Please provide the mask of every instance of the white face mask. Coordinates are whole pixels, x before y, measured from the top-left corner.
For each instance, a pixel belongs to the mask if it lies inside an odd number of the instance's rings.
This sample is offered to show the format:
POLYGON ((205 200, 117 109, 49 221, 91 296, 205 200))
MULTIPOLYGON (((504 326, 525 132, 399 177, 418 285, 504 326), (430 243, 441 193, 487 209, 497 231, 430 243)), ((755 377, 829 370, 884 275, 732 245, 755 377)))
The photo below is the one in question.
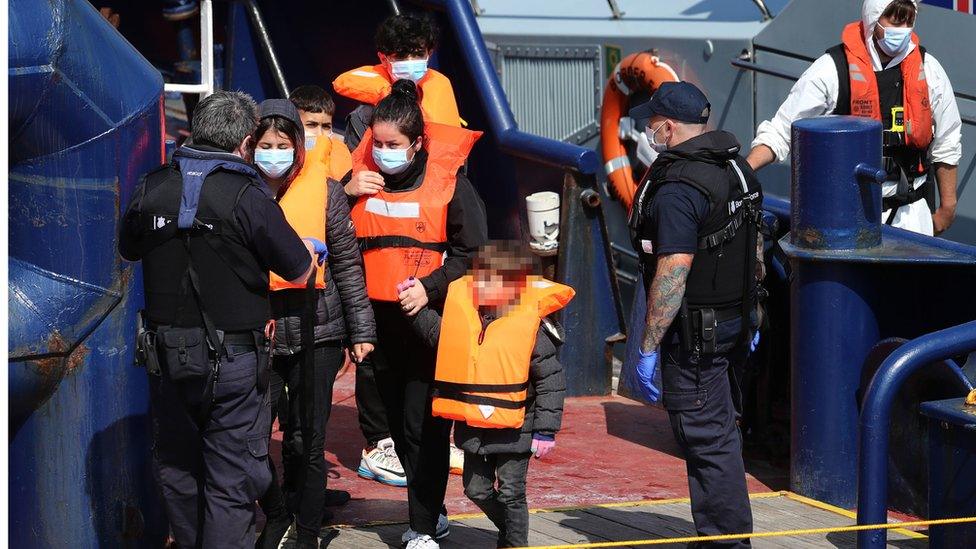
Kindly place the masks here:
POLYGON ((655 140, 655 136, 658 131, 668 122, 664 121, 655 129, 649 134, 647 133, 651 128, 645 128, 645 134, 648 140, 648 143, 653 150, 658 153, 661 153, 667 150, 668 148, 667 142, 660 143, 655 140))
POLYGON ((877 40, 877 44, 880 50, 885 54, 891 57, 895 57, 907 50, 911 42, 911 34, 913 30, 911 27, 907 28, 895 27, 881 27, 884 31, 884 38, 877 40))

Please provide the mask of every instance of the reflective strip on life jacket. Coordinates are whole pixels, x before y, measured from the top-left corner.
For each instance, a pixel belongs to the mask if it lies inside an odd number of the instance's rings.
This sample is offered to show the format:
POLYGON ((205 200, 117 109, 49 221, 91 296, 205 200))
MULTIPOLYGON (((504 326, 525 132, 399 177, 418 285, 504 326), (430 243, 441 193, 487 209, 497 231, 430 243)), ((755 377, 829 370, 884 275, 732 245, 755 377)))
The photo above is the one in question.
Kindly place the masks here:
POLYGON ((545 316, 563 308, 576 295, 572 288, 534 276, 528 277, 518 305, 483 328, 473 293, 473 277, 469 275, 450 283, 445 303, 438 346, 432 406, 432 415, 465 422, 472 427, 497 428, 520 428, 524 421, 530 366, 540 324, 545 316))
MULTIPOLYGON (((481 133, 441 124, 426 123, 424 145, 428 155, 426 167, 421 184, 415 189, 397 192, 382 190, 375 195, 359 197, 351 212, 363 253, 367 293, 371 299, 383 301, 398 301, 396 286, 411 276, 419 278, 427 276, 442 265, 447 242, 447 208, 453 197, 457 173, 481 133)), ((379 172, 372 158, 372 129, 367 129, 359 145, 352 155, 354 173, 364 170, 379 172)))
MULTIPOLYGON (((427 73, 418 83, 420 94, 420 105, 423 112, 425 121, 458 127, 462 125, 452 85, 447 77, 434 69, 428 69, 427 73)), ((392 81, 383 64, 359 67, 341 74, 333 81, 333 88, 338 94, 363 103, 374 105, 391 93, 392 81)))
MULTIPOLYGON (((933 121, 928 88, 924 73, 923 61, 916 34, 912 33, 911 39, 916 46, 913 50, 900 64, 903 83, 903 101, 905 124, 905 144, 918 149, 927 149, 932 140, 933 134, 932 127, 933 121)), ((872 118, 882 121, 881 106, 877 82, 870 55, 865 44, 863 22, 852 22, 845 27, 842 34, 842 39, 849 66, 850 86, 850 111, 852 115, 872 118)))
MULTIPOLYGON (((318 139, 313 149, 306 151, 305 162, 299 174, 289 185, 279 203, 290 225, 301 238, 312 237, 327 243, 326 230, 326 215, 328 196, 329 161, 333 144, 330 139, 318 139)), ((270 289, 274 291, 288 289, 305 289, 305 283, 293 284, 270 272, 270 289)), ((326 288, 324 266, 317 269, 315 287, 321 289, 326 288)))

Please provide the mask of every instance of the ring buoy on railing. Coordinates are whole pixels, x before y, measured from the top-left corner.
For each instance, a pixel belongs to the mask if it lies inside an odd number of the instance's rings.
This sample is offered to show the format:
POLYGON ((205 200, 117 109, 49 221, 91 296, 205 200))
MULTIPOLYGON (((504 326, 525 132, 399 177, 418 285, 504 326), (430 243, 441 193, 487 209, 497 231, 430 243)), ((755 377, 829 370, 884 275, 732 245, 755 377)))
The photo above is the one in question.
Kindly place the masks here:
POLYGON ((643 51, 628 55, 615 67, 607 82, 603 97, 601 112, 601 147, 611 191, 624 205, 629 212, 636 190, 631 165, 620 131, 622 117, 627 117, 628 99, 634 92, 643 91, 651 95, 664 82, 680 80, 676 73, 668 64, 661 61, 653 51, 643 51))

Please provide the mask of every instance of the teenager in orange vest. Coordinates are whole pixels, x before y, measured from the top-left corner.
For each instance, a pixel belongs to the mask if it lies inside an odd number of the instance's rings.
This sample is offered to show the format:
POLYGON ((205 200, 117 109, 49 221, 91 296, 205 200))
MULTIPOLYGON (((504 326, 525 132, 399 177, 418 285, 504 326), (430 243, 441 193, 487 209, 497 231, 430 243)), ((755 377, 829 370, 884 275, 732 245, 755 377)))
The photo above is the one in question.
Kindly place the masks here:
POLYGON ((413 14, 391 15, 379 27, 375 36, 375 42, 380 63, 356 68, 341 74, 332 82, 336 93, 364 104, 352 112, 347 119, 346 132, 346 142, 351 150, 357 146, 369 122, 372 109, 377 103, 389 94, 395 81, 401 79, 412 80, 420 88, 420 105, 425 121, 460 127, 462 123, 451 82, 445 75, 428 67, 429 59, 437 44, 437 30, 432 20, 426 16, 413 14))
POLYGON ((368 364, 373 367, 397 454, 407 473, 410 528, 402 538, 409 547, 423 547, 424 537, 444 537, 449 531, 442 503, 447 483, 450 421, 429 415, 429 392, 434 373, 435 353, 414 335, 404 314, 413 315, 428 304, 439 307, 447 293, 448 285, 467 271, 470 258, 488 238, 485 207, 470 181, 459 171, 480 133, 456 127, 423 122, 415 84, 408 79, 394 82, 390 95, 378 103, 360 146, 353 152, 353 169, 344 187, 355 200, 352 216, 363 253, 367 289, 376 317, 379 345, 368 364), (410 277, 415 283, 408 289, 397 288, 400 282, 410 277))
POLYGON ((472 274, 451 283, 442 315, 427 307, 415 317, 414 328, 438 353, 433 393, 432 414, 455 420, 455 442, 465 451, 464 492, 498 528, 498 547, 528 546, 528 509, 526 501, 526 478, 530 457, 541 458, 554 449, 556 433, 560 430, 566 381, 555 352, 562 342, 562 329, 547 316, 563 308, 575 294, 572 288, 533 275, 533 260, 525 254, 519 242, 491 242, 475 256, 472 274))
POLYGON ((289 100, 271 99, 260 104, 259 125, 254 134, 253 158, 293 229, 314 241, 321 260, 315 280, 315 303, 310 303, 305 285, 294 285, 272 274, 270 303, 275 324, 270 400, 276 413, 282 387, 287 386, 287 408, 280 411, 285 424, 282 451, 284 469, 283 486, 279 486, 272 463, 273 483, 260 505, 269 519, 256 546, 276 549, 295 516, 299 547, 318 547, 318 534, 324 521, 332 517, 325 505, 349 500, 348 492, 326 491, 327 471, 324 456, 324 435, 331 409, 333 383, 345 359, 344 343, 349 341, 354 359, 363 361, 376 344, 374 315, 366 295, 359 248, 351 222, 348 201, 340 183, 328 177, 330 140, 321 138, 313 150, 305 150, 305 137, 298 111, 289 100), (310 332, 303 332, 303 320, 313 313, 315 320, 310 332), (310 372, 307 368, 308 353, 312 353, 310 372), (312 396, 310 403, 302 402, 306 395, 312 396))
POLYGON ((329 93, 318 85, 305 85, 297 88, 290 93, 289 98, 298 110, 304 129, 306 150, 316 150, 316 144, 319 139, 329 139, 332 143, 329 158, 328 176, 339 181, 352 167, 350 151, 345 145, 343 137, 335 133, 333 127, 333 121, 336 107, 333 99, 329 93))
POLYGON ((861 20, 849 23, 841 34, 842 43, 830 48, 802 74, 775 115, 759 125, 747 160, 755 171, 775 161, 785 162, 789 154, 791 124, 798 119, 832 114, 870 117, 882 122, 884 167, 889 178, 882 186, 883 207, 882 221, 897 227, 928 235, 938 235, 950 227, 954 219, 957 202, 957 171, 962 156, 961 137, 961 119, 949 78, 937 59, 919 43, 919 38, 913 31, 917 16, 917 0, 863 0, 861 20))

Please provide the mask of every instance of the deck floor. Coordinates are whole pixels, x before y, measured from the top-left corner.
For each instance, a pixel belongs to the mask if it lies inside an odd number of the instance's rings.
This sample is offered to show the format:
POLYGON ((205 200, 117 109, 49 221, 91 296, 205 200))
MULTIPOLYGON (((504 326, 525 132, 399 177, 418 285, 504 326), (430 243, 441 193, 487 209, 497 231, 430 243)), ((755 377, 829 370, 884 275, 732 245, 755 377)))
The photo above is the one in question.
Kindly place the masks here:
MULTIPOLYGON (((623 541, 694 536, 689 503, 685 500, 652 501, 533 511, 530 517, 529 543, 533 546, 561 545, 610 541, 623 541)), ((752 495, 752 507, 756 532, 845 526, 855 521, 845 511, 820 508, 787 493, 761 493, 752 495)), ((400 547, 400 536, 407 526, 402 523, 344 527, 324 530, 322 535, 332 537, 329 549, 359 549, 400 547)), ((493 525, 483 515, 469 514, 452 517, 451 535, 440 544, 443 549, 495 548, 496 534, 493 525)), ((831 533, 827 534, 753 539, 752 546, 762 548, 855 548, 856 533, 831 533)), ((928 540, 923 537, 910 537, 902 530, 891 530, 888 535, 889 546, 903 549, 928 547, 928 540)), ((291 548, 293 541, 289 535, 282 545, 283 549, 291 548)), ((680 544, 663 544, 662 547, 676 547, 680 544)))

